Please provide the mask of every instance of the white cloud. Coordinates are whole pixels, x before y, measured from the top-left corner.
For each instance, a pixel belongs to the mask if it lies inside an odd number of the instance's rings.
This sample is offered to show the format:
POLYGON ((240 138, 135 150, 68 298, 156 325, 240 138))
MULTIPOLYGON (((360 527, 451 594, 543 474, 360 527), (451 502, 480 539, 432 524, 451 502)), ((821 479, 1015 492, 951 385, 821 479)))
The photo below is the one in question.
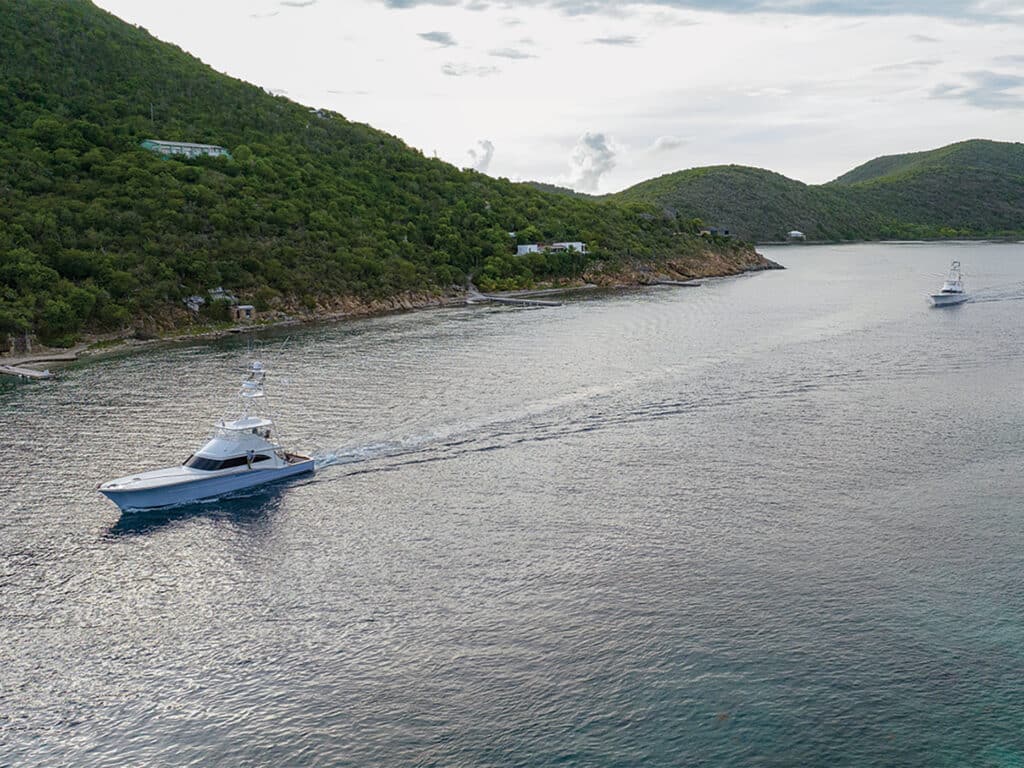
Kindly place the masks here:
POLYGON ((486 66, 472 65, 464 63, 457 63, 449 62, 442 65, 441 72, 447 76, 458 77, 472 76, 481 77, 497 74, 500 70, 496 67, 490 66, 486 66))
POLYGON ((690 139, 674 136, 660 136, 651 144, 651 149, 656 152, 663 152, 675 150, 689 143, 690 139))
POLYGON ((474 147, 468 150, 468 154, 470 159, 470 167, 482 173, 486 173, 493 157, 495 148, 493 143, 489 140, 484 139, 478 141, 474 147))
POLYGON ((586 132, 579 140, 571 153, 569 161, 571 182, 579 190, 596 193, 601 177, 615 168, 617 151, 605 134, 586 132))

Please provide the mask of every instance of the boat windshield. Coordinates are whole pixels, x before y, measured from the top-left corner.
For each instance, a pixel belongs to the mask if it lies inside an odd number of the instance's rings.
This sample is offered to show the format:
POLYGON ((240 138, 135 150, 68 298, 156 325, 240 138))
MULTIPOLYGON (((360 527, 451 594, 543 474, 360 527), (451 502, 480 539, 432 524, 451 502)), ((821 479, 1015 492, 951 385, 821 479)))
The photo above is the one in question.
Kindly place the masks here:
MULTIPOLYGON (((231 468, 246 465, 250 463, 250 459, 246 455, 220 460, 193 455, 184 462, 184 466, 204 471, 213 471, 231 468)), ((255 454, 251 460, 252 464, 268 460, 270 457, 264 454, 255 454)))

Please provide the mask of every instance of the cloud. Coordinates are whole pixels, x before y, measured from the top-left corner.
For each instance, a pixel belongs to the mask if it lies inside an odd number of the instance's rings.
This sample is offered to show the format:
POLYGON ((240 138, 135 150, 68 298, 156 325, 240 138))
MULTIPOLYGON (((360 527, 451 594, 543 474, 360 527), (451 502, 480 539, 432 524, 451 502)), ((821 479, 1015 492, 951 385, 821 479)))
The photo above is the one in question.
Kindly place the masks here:
MULTIPOLYGON (((680 10, 703 11, 730 13, 773 13, 817 16, 824 15, 855 17, 911 15, 957 19, 1009 19, 1024 20, 1024 15, 1019 0, 648 0, 649 5, 680 10)), ((518 0, 519 7, 548 7, 573 16, 598 14, 613 15, 621 12, 624 5, 633 5, 620 0, 518 0)), ((467 8, 475 8, 481 6, 481 0, 377 0, 392 8, 410 8, 420 6, 461 6, 467 8)))
POLYGON ((449 62, 442 65, 441 70, 443 74, 454 77, 473 76, 481 77, 493 75, 501 72, 497 67, 489 66, 475 66, 467 64, 461 64, 449 62))
POLYGON ((459 4, 458 0, 383 0, 385 6, 396 9, 406 9, 424 5, 443 6, 451 6, 459 4))
POLYGON ((636 37, 629 35, 621 35, 617 36, 611 36, 596 38, 592 39, 590 42, 603 45, 622 46, 632 46, 636 45, 638 41, 636 37))
POLYGON ((921 34, 913 34, 909 36, 909 39, 916 42, 929 43, 937 43, 941 40, 927 35, 921 34))
POLYGON ((662 152, 671 151, 689 143, 691 139, 674 136, 660 136, 655 140, 651 146, 651 150, 657 152, 662 152))
POLYGON ((953 84, 945 83, 935 86, 929 94, 930 98, 962 100, 966 103, 979 108, 997 110, 1011 110, 1024 109, 1024 76, 1009 75, 986 70, 964 73, 968 83, 953 84))
POLYGON ((1009 65, 1024 65, 1024 55, 1002 55, 997 57, 993 60, 997 63, 1009 65))
POLYGON ((418 33, 419 37, 429 42, 435 43, 440 47, 449 47, 457 45, 456 41, 449 33, 441 31, 432 31, 430 32, 418 33))
POLYGON ((509 48, 502 48, 489 51, 489 56, 517 60, 536 58, 534 54, 529 53, 515 49, 509 48))
POLYGON ((573 185, 578 189, 589 192, 596 192, 601 176, 612 170, 616 164, 616 150, 604 133, 595 133, 587 132, 581 137, 572 151, 569 159, 570 173, 573 185))
POLYGON ((920 59, 878 66, 874 67, 872 71, 879 72, 898 71, 902 71, 918 69, 926 69, 941 64, 943 60, 937 59, 920 59))
POLYGON ((270 18, 278 15, 281 12, 277 10, 272 10, 274 11, 260 12, 250 14, 250 18, 260 19, 261 18, 270 18))
POLYGON ((468 150, 468 154, 471 162, 470 167, 482 173, 486 173, 488 169, 494 154, 494 144, 489 140, 484 139, 478 141, 474 147, 468 150))
POLYGON ((318 1, 316 0, 281 0, 280 5, 295 8, 300 8, 312 6, 318 1))

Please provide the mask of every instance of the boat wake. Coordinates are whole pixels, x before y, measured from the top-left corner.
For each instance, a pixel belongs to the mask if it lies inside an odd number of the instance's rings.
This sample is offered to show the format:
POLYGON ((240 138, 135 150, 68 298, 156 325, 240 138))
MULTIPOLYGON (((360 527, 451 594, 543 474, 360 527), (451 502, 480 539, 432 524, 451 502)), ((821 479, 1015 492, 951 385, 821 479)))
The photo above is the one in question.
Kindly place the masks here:
POLYGON ((973 292, 969 301, 971 303, 985 303, 1024 300, 1024 282, 1020 282, 1004 286, 994 286, 983 288, 973 292))

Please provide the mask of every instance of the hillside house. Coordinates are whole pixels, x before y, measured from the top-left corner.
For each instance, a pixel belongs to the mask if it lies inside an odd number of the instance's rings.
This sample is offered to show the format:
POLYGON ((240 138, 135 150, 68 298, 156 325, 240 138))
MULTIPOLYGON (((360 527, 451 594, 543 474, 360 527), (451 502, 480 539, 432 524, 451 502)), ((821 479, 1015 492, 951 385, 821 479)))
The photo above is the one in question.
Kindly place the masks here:
POLYGON ((805 240, 805 234, 802 232, 797 230, 793 230, 787 233, 787 238, 790 240, 805 240))
POLYGON ((222 287, 218 286, 218 287, 209 289, 208 291, 211 301, 226 301, 232 304, 236 304, 238 300, 237 298, 222 287))
POLYGON ((194 313, 199 313, 199 312, 205 303, 204 297, 197 295, 192 295, 183 300, 189 310, 194 313))
POLYGON ((546 250, 554 252, 565 251, 575 251, 581 253, 587 253, 587 248, 585 243, 578 241, 573 241, 569 242, 558 242, 550 244, 546 250))
POLYGON ((538 243, 518 245, 516 255, 520 256, 532 253, 563 252, 570 251, 575 251, 581 253, 588 253, 587 248, 585 243, 580 241, 573 241, 569 242, 557 242, 548 244, 538 243))
POLYGON ((232 308, 232 313, 233 319, 237 322, 250 322, 254 320, 256 315, 256 311, 254 305, 237 305, 232 308))
POLYGON ((224 147, 219 146, 185 142, 166 141, 153 139, 148 139, 140 143, 142 147, 167 157, 176 155, 191 158, 202 156, 221 157, 226 157, 230 159, 231 155, 224 147))

